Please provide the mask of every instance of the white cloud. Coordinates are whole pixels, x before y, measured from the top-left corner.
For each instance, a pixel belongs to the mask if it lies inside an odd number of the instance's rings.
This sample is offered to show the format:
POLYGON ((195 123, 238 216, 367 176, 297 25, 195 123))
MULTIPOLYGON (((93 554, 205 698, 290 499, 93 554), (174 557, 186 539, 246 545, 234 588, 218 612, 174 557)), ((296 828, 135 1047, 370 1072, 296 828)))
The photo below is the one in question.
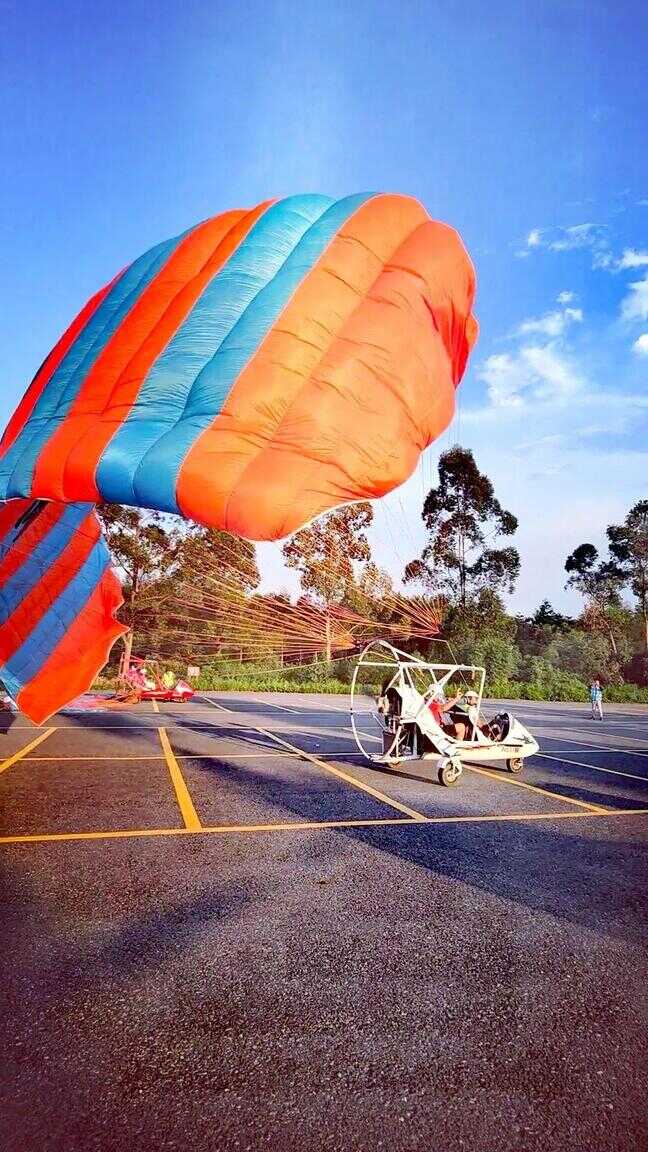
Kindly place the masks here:
POLYGON ((580 389, 582 381, 570 362, 550 344, 544 347, 523 347, 520 351, 521 358, 529 367, 533 376, 533 398, 549 401, 560 401, 572 395, 580 389))
POLYGON ((557 302, 564 305, 572 302, 575 298, 575 294, 570 291, 561 291, 557 297, 557 302))
MULTIPOLYGON (((583 322, 583 313, 581 309, 568 307, 559 311, 557 310, 547 313, 543 317, 523 321, 518 330, 520 334, 536 333, 555 338, 563 334, 570 324, 583 322)), ((566 295, 571 298, 570 293, 560 295, 566 295)))
POLYGON ((648 320, 648 274, 642 279, 629 284, 629 290, 621 304, 621 319, 627 322, 648 320))
POLYGON ((640 335, 634 343, 633 346, 633 350, 638 354, 648 356, 648 332, 640 335))
POLYGON ((566 228, 560 229, 560 235, 555 239, 549 242, 548 247, 553 251, 565 251, 587 247, 591 245, 593 241, 593 234, 594 224, 588 222, 582 224, 571 226, 566 228))
POLYGON ((644 250, 638 250, 630 248, 626 248, 623 253, 622 257, 616 262, 616 266, 619 270, 632 269, 648 266, 648 251, 644 250))
POLYGON ((478 378, 487 383, 489 400, 494 407, 520 406, 522 402, 520 394, 525 385, 521 372, 518 358, 509 353, 490 355, 478 371, 478 378))
POLYGON ((606 227, 592 222, 585 222, 565 227, 539 228, 532 229, 527 236, 525 249, 515 253, 519 258, 530 255, 531 250, 541 248, 557 253, 585 250, 590 250, 592 254, 592 263, 594 268, 608 268, 614 265, 614 260, 607 237, 606 227))
POLYGON ((530 400, 547 404, 560 404, 580 390, 582 383, 580 376, 568 358, 551 343, 544 346, 523 345, 515 352, 489 356, 477 371, 478 378, 486 383, 491 406, 495 408, 520 408, 530 400))

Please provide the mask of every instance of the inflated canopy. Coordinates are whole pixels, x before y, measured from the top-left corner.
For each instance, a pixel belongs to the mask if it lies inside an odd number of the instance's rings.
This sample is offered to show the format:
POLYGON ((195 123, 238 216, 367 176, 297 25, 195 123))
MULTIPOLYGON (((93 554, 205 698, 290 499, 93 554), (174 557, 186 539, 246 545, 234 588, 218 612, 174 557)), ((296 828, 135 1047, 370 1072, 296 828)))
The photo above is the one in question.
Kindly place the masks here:
POLYGON ((278 539, 335 505, 384 495, 411 475, 421 453, 450 422, 455 392, 478 328, 472 315, 474 268, 455 230, 432 220, 416 200, 395 195, 356 195, 337 200, 321 195, 300 195, 216 216, 143 254, 89 301, 44 362, 9 425, 0 446, 0 500, 15 497, 71 502, 110 501, 172 512, 253 539, 278 539))
POLYGON ((19 707, 38 724, 89 687, 107 659, 113 642, 128 629, 114 617, 122 602, 121 586, 111 567, 111 557, 92 506, 14 500, 0 506, 0 676, 19 707))

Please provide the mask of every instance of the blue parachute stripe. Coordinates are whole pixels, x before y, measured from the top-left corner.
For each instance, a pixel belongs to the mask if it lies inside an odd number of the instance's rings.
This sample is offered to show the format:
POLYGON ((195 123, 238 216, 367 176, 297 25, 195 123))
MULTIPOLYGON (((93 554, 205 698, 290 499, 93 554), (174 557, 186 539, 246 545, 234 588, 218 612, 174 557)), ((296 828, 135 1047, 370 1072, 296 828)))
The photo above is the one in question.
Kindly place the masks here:
MULTIPOLYGON (((154 449, 167 430, 175 440, 181 432, 178 422, 186 411, 194 384, 201 370, 234 327, 254 296, 263 289, 302 237, 305 231, 331 204, 331 199, 320 195, 291 197, 274 204, 264 213, 203 291, 188 316, 150 369, 131 412, 105 449, 96 474, 98 489, 105 500, 136 503, 135 476, 149 449, 154 449)), ((177 469, 170 476, 163 475, 155 469, 156 507, 162 490, 168 494, 168 511, 177 511, 175 496, 177 469)), ((209 397, 205 411, 208 421, 221 409, 217 397, 209 397)))
POLYGON ((204 291, 191 312, 149 372, 132 413, 107 448, 97 472, 98 487, 105 500, 148 504, 177 513, 176 488, 178 475, 184 459, 197 437, 213 422, 237 378, 275 322, 301 281, 306 277, 342 225, 369 196, 352 196, 336 202, 330 198, 316 195, 288 197, 268 209, 204 291))
MULTIPOLYGON (((20 565, 0 589, 0 625, 4 624, 42 579, 43 572, 52 566, 59 558, 80 526, 92 510, 93 504, 75 504, 67 507, 59 519, 23 560, 20 565)), ((13 530, 0 544, 0 559, 13 545, 15 534, 13 530)))
POLYGON ((87 603, 111 563, 108 548, 103 540, 99 540, 78 572, 34 628, 30 635, 2 669, 2 678, 13 698, 17 699, 20 690, 32 681, 53 654, 71 626, 83 611, 87 603))
POLYGON ((30 495, 35 466, 40 453, 63 419, 67 416, 89 371, 128 313, 188 232, 193 228, 179 236, 158 245, 137 259, 120 277, 80 332, 40 396, 25 428, 0 462, 0 499, 30 495))

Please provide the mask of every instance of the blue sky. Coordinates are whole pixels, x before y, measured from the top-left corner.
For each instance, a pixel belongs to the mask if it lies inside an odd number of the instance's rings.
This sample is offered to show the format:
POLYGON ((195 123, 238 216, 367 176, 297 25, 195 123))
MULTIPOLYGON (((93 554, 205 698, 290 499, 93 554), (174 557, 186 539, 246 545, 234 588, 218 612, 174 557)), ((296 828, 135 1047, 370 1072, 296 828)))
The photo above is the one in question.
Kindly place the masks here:
MULTIPOLYGON (((460 231, 476 263, 481 336, 464 381, 456 420, 411 481, 378 512, 375 543, 378 559, 395 572, 423 540, 418 519, 422 490, 433 478, 438 451, 457 440, 473 448, 504 504, 519 516, 523 569, 512 607, 530 612, 545 594, 565 610, 578 605, 563 589, 565 554, 584 539, 600 543, 606 526, 647 493, 648 351, 648 171, 645 142, 648 115, 645 68, 648 16, 640 2, 445 2, 222 2, 114 0, 112 4, 0 0, 2 229, 0 421, 4 423, 42 359, 87 296, 148 246, 219 210, 297 191, 315 190, 341 195, 364 189, 409 192, 460 231)), ((281 581, 275 548, 261 550, 268 579, 281 581)))

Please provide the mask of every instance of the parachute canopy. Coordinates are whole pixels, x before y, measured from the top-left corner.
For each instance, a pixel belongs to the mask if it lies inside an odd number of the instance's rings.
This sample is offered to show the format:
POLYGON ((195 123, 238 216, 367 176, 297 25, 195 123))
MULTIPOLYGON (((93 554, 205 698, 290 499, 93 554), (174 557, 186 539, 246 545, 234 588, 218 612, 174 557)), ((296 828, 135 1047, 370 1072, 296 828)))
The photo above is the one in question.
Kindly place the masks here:
POLYGON ((15 499, 0 506, 0 676, 19 707, 36 723, 42 723, 47 717, 88 688, 107 660, 112 643, 128 629, 114 618, 122 601, 121 586, 110 566, 110 553, 101 535, 100 525, 91 505, 51 503, 15 499))
POLYGON ((411 475, 421 453, 451 421, 455 392, 478 328, 472 315, 474 268, 455 230, 432 220, 416 200, 396 195, 356 195, 337 200, 321 195, 300 195, 218 215, 143 254, 89 301, 44 362, 13 417, 0 444, 0 500, 15 497, 71 502, 116 502, 171 512, 252 539, 279 539, 335 505, 384 495, 411 475))

